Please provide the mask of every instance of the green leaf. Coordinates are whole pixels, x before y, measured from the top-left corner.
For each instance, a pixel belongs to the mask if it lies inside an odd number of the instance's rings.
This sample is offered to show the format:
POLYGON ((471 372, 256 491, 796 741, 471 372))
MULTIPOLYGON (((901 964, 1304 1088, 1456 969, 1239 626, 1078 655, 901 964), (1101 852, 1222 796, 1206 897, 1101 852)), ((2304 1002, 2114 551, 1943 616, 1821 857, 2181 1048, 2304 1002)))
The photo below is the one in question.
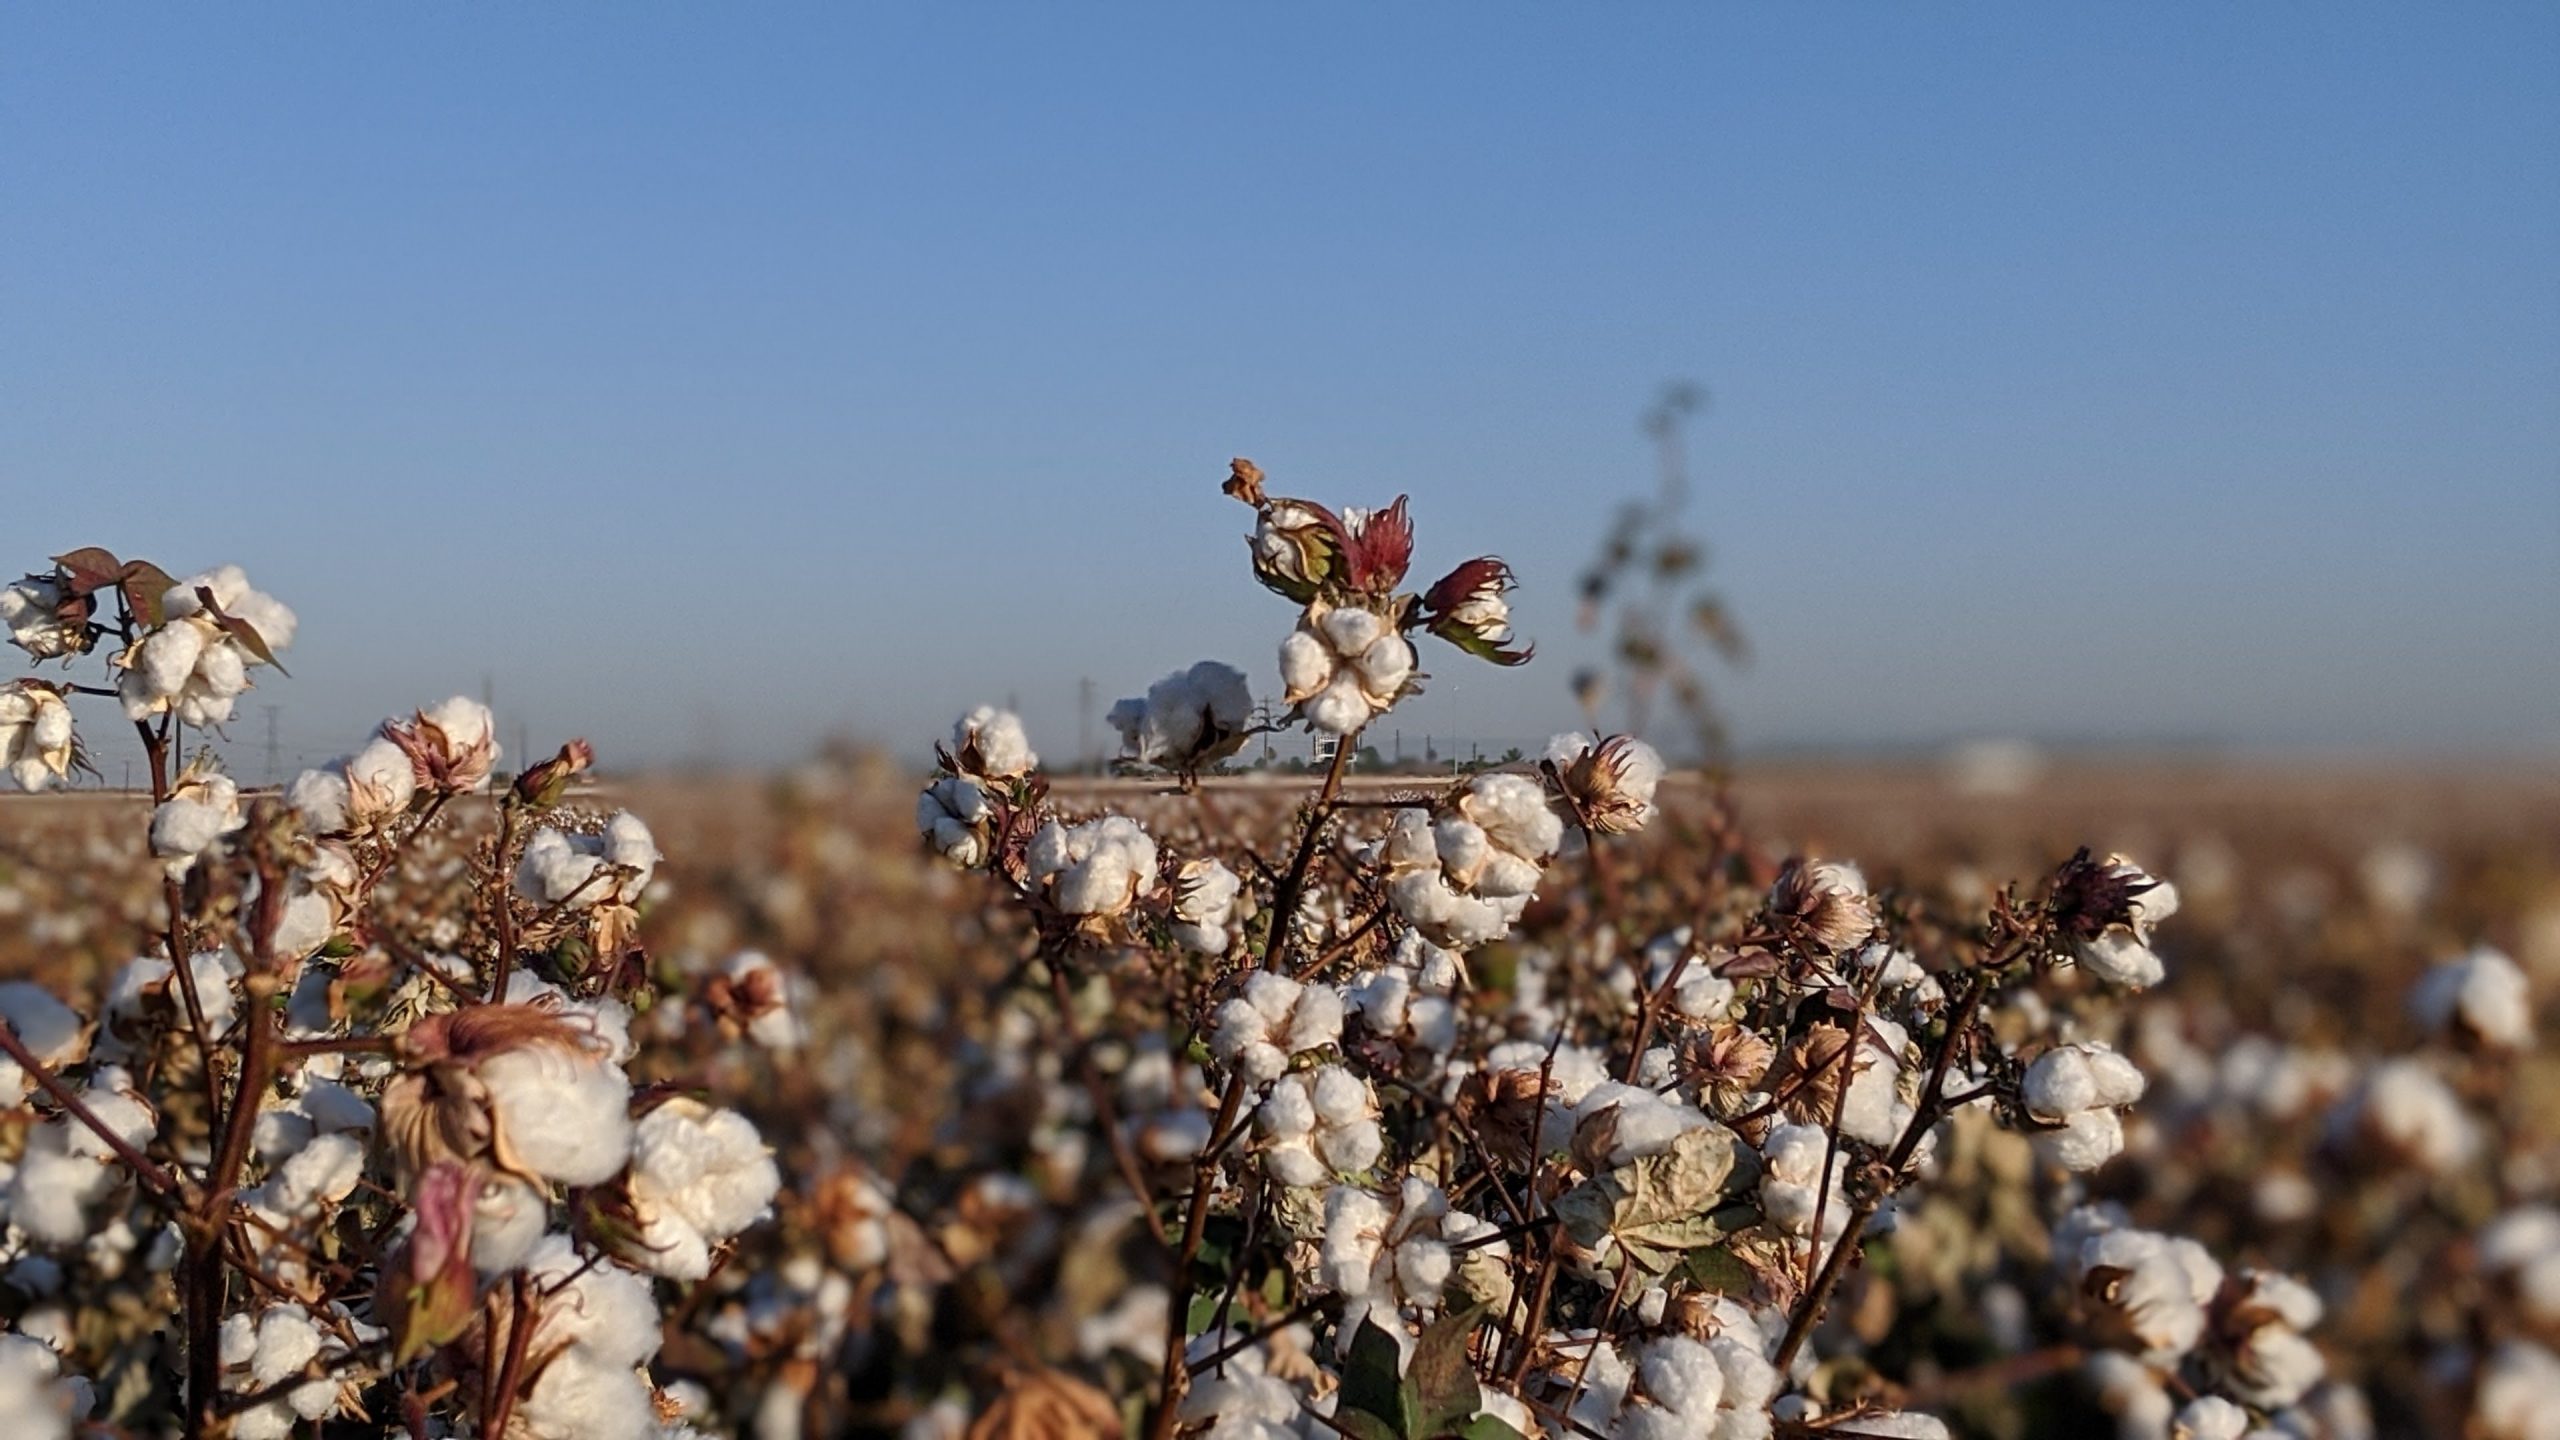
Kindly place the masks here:
POLYGON ((1750 1290, 1754 1282, 1753 1274, 1729 1248, 1713 1248, 1693 1251, 1683 1269, 1687 1278, 1701 1290, 1718 1294, 1744 1294, 1750 1290))
POLYGON ((1396 1338, 1365 1313, 1359 1329, 1355 1332, 1343 1375, 1336 1420, 1346 1420, 1353 1414, 1368 1417, 1384 1427, 1384 1434, 1400 1440, 1413 1440, 1416 1435, 1410 1401, 1400 1370, 1401 1350, 1396 1338))
POLYGON ((1472 1308, 1442 1317, 1424 1330, 1404 1379, 1407 1409, 1416 1422, 1415 1440, 1426 1440, 1452 1433, 1481 1409, 1481 1390, 1468 1353, 1468 1343, 1484 1312, 1472 1308))
POLYGON ((1453 1432, 1457 1440, 1528 1440, 1520 1432, 1499 1417, 1487 1414, 1476 1416, 1461 1428, 1453 1432))

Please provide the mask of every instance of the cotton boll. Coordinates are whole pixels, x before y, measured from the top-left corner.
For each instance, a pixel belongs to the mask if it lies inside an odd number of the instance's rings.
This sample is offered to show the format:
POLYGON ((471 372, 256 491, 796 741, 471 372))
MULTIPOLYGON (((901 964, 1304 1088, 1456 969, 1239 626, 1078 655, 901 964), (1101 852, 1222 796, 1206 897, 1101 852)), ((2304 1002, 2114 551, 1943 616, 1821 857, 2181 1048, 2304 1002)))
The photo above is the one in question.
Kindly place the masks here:
MULTIPOLYGON (((80 1016, 42 987, 26 981, 0 982, 0 1021, 34 1058, 55 1072, 87 1055, 87 1028, 80 1016)), ((0 1106, 14 1104, 33 1084, 12 1058, 0 1057, 0 1106)))
POLYGON ((1021 720, 1009 711, 982 705, 966 713, 953 725, 952 752, 962 760, 962 771, 998 780, 1025 776, 1038 766, 1038 757, 1030 746, 1021 720))
POLYGON ((613 1364, 579 1347, 572 1347, 546 1364, 516 1411, 516 1418, 529 1440, 626 1440, 650 1435, 658 1428, 651 1390, 634 1366, 613 1364))
POLYGON ((2482 946, 2457 959, 2440 963, 2427 973, 2412 992, 2410 1009, 2421 1025, 2431 1031, 2456 1035, 2492 1049, 2513 1050, 2530 1046, 2532 1035, 2532 1000, 2525 972, 2503 953, 2482 946))
POLYGON ((1723 1395, 1724 1375, 1706 1344, 1677 1335, 1660 1338, 1646 1347, 1636 1372, 1644 1394, 1657 1406, 1698 1423, 1710 1423, 1723 1395))
POLYGON ((407 753, 389 738, 377 737, 342 764, 349 798, 347 817, 359 827, 380 826, 406 812, 417 789, 416 771, 407 753))
POLYGON ((484 1275, 500 1275, 523 1264, 545 1236, 550 1212, 547 1198, 526 1182, 507 1176, 485 1176, 474 1199, 471 1259, 475 1269, 484 1275))
POLYGON ((622 1169, 631 1151, 633 1130, 627 1111, 631 1086, 619 1067, 587 1053, 572 1053, 553 1045, 535 1044, 500 1052, 480 1061, 475 1072, 490 1098, 503 1150, 512 1163, 542 1177, 570 1185, 599 1185, 622 1169))
POLYGON ((1316 622, 1325 643, 1334 655, 1347 658, 1362 656, 1378 642, 1385 630, 1378 616, 1367 610, 1354 607, 1339 607, 1327 610, 1316 622))
POLYGON ((632 1162, 632 1192, 650 1205, 665 1207, 715 1242, 728 1240, 768 1213, 781 1184, 777 1167, 752 1122, 733 1110, 715 1110, 681 1097, 658 1106, 636 1126, 632 1162))
POLYGON ((352 801, 351 790, 343 772, 332 769, 305 770, 294 781, 287 791, 287 803, 302 816, 305 826, 316 834, 331 834, 349 828, 349 812, 352 801))

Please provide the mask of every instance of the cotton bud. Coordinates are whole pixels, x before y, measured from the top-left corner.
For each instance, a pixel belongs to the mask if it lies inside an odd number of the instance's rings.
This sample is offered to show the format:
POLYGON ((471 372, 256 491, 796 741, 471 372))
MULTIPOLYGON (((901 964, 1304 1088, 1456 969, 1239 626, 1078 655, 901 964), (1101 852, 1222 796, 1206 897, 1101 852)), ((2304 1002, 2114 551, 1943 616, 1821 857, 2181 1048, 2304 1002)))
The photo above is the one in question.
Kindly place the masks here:
POLYGON ((753 1124, 735 1111, 715 1109, 679 1096, 651 1110, 634 1131, 627 1191, 639 1232, 622 1250, 624 1259, 652 1273, 675 1280, 699 1280, 710 1272, 712 1251, 768 1213, 780 1186, 779 1172, 753 1124))
POLYGON ((1509 667, 1531 659, 1531 650, 1506 648, 1513 639, 1507 595, 1517 584, 1508 566, 1496 557, 1483 557, 1465 562, 1432 586, 1422 599, 1422 623, 1435 635, 1480 658, 1509 667))
POLYGON ((1231 941, 1231 926, 1236 918, 1243 887, 1239 876, 1214 857, 1187 861, 1176 872, 1172 913, 1174 938, 1185 948, 1208 955, 1224 954, 1231 941))
POLYGON ((2530 1046, 2532 1038, 2532 1000, 2525 972, 2503 953, 2484 946, 2432 967, 2416 986, 2409 1001, 2413 1015, 2428 1031, 2446 1034, 2488 1050, 2520 1050, 2530 1046))
POLYGON ((1210 1043, 1211 1052, 1224 1066, 1258 1084, 1274 1079, 1286 1070, 1292 1056, 1336 1043, 1342 1030, 1343 1004, 1338 992, 1325 985, 1305 985, 1270 971, 1257 971, 1248 978, 1240 995, 1219 1007, 1210 1043))
POLYGON ((1303 605, 1323 595, 1386 598, 1401 584, 1410 562, 1413 538, 1406 497, 1379 511, 1347 508, 1338 517, 1324 506, 1309 501, 1269 497, 1264 490, 1262 472, 1251 461, 1234 460, 1224 492, 1256 508, 1258 522, 1248 544, 1257 579, 1269 589, 1303 605))
POLYGON ((950 753, 955 771, 987 780, 1006 780, 1024 778, 1040 764, 1029 744, 1021 720, 1009 711, 982 705, 966 713, 954 724, 950 753))
POLYGON ((89 622, 95 602, 71 592, 53 576, 29 576, 0 589, 0 623, 7 626, 11 642, 39 661, 85 653, 95 641, 89 622))
POLYGON ((2179 902, 2175 887, 2150 875, 2120 855, 2094 862, 2085 848, 2059 869, 2047 907, 2058 933, 2070 945, 2081 966, 2104 981, 2133 989, 2147 988, 2163 979, 2165 968, 2148 944, 2153 926, 2175 913, 2179 902))
POLYGON ((1880 917, 1861 871, 1852 863, 1799 859, 1790 861, 1777 877, 1767 904, 1772 917, 1811 943, 1836 955, 1851 952, 1874 933, 1880 917))
POLYGON ((75 736, 71 711, 55 688, 41 681, 23 679, 0 686, 0 765, 20 789, 34 792, 68 779, 74 767, 85 767, 75 736))
POLYGON ((965 869, 973 869, 987 863, 994 809, 982 784, 967 775, 945 775, 932 782, 919 796, 916 809, 917 827, 934 850, 948 861, 965 869))
POLYGON ((1109 721, 1122 737, 1124 756, 1136 761, 1188 773, 1235 753, 1249 734, 1252 702, 1244 673, 1220 662, 1202 661, 1155 683, 1144 696, 1120 700, 1109 713, 1109 721))
POLYGON ((495 739, 494 718, 488 706, 467 696, 456 696, 414 714, 412 720, 385 722, 381 733, 409 757, 414 767, 416 784, 432 791, 447 793, 473 793, 486 789, 501 751, 495 739))
POLYGON ((2073 1173, 2094 1170, 2123 1149, 2123 1133, 2116 1109, 2138 1101, 2145 1087, 2144 1077, 2131 1061, 2102 1044, 2086 1043, 2059 1046, 2047 1051, 2027 1068, 2021 1082, 2021 1100, 2028 1117, 2042 1127, 2033 1137, 2038 1151, 2048 1162, 2073 1173))
POLYGON ((552 757, 527 769, 518 776, 513 787, 513 794, 520 803, 536 808, 548 808, 559 804, 573 778, 593 767, 595 757, 592 746, 583 737, 566 742, 552 757))
POLYGON ((1656 813, 1654 799, 1664 768, 1659 754, 1650 745, 1629 735, 1612 736, 1596 743, 1580 732, 1554 736, 1546 750, 1546 763, 1570 810, 1595 834, 1622 834, 1642 829, 1656 813))
POLYGON ((1134 820, 1110 815, 1099 820, 1071 826, 1053 820, 1033 836, 1025 857, 1031 880, 1049 886, 1053 902, 1066 914, 1109 918, 1124 913, 1140 898, 1154 892, 1158 885, 1158 853, 1154 841, 1134 820))
POLYGON ((155 808, 150 830, 152 852, 163 859, 170 878, 181 878, 226 835, 239 831, 247 819, 235 781, 202 762, 190 764, 170 787, 168 797, 155 808))
POLYGON ((480 1176, 473 1166, 448 1160, 429 1165, 412 1186, 413 1226, 386 1268, 386 1285, 397 1297, 396 1303, 380 1305, 378 1312, 388 1318, 395 1341, 395 1364, 404 1366, 423 1353, 461 1337, 476 1313, 477 1275, 472 1261, 473 1231, 480 1176))

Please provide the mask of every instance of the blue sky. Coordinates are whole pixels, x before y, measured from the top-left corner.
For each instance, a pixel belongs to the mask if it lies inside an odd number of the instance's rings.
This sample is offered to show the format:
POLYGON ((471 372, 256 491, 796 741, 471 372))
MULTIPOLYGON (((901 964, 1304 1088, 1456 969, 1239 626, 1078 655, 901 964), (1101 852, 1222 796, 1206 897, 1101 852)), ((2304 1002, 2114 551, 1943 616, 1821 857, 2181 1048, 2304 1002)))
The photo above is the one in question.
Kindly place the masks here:
POLYGON ((235 559, 305 616, 289 679, 270 680, 290 752, 322 759, 383 714, 493 679, 501 705, 544 744, 579 729, 624 761, 785 759, 836 729, 920 746, 960 706, 1013 695, 1053 751, 1072 750, 1077 679, 1111 698, 1204 655, 1268 676, 1288 612, 1245 574, 1242 509, 1215 493, 1229 455, 1253 455, 1281 490, 1354 505, 1413 494, 1425 568, 1493 549, 1514 561, 1540 662, 1502 674, 1445 654, 1409 728, 1525 737, 1571 722, 1572 582, 1614 504, 1650 483, 1637 416, 1667 379, 1703 382, 1698 520, 1759 658, 1727 688, 1740 738, 1761 747, 1995 733, 2418 750, 2548 748, 2560 733, 2560 8, 2331 5, 887 7, 626 5, 495 8, 20 6, 0 13, 0 463, 10 566, 94 542, 183 570, 235 559))

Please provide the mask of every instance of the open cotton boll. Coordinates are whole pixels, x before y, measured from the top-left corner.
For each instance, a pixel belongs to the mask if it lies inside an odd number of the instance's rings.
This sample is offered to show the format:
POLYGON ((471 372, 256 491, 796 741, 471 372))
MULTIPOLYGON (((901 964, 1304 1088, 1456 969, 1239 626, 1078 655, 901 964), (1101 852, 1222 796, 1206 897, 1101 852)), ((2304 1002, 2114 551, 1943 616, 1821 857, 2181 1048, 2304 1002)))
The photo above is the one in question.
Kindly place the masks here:
POLYGON ((1791 1235, 1812 1236, 1817 1210, 1822 1214, 1822 1242, 1829 1244, 1845 1232, 1848 1206, 1838 1189, 1848 1157, 1845 1147, 1835 1148, 1823 1127, 1782 1123, 1774 1127, 1761 1147, 1764 1158, 1761 1186, 1762 1206, 1769 1219, 1791 1235))
POLYGON ((572 1347, 548 1361, 515 1411, 515 1420, 527 1440, 644 1440, 659 1430, 652 1390, 633 1365, 615 1365, 580 1347, 572 1347))
POLYGON ((629 1189, 635 1206, 650 1222, 644 1245, 654 1241, 667 1220, 692 1233, 664 1263, 652 1263, 647 1267, 674 1280, 700 1279, 709 1272, 707 1247, 725 1242, 768 1213, 780 1186, 780 1174, 753 1123, 735 1111, 714 1109, 681 1097, 654 1108, 635 1128, 629 1189))
POLYGON ((348 792, 348 820, 360 827, 380 826, 406 812, 417 790, 416 771, 406 751, 386 737, 377 737, 342 764, 348 792))
POLYGON ((2411 1012, 2425 1029, 2469 1039, 2489 1048, 2511 1050, 2529 1047, 2532 1037, 2532 1003, 2529 983, 2522 968, 2500 951, 2480 946, 2461 957, 2434 965, 2421 979, 2411 994, 2411 1012))
POLYGON ((334 768, 303 770, 287 789, 286 802, 302 816, 305 826, 315 834, 329 834, 349 828, 349 811, 352 799, 350 787, 343 773, 334 768))
MULTIPOLYGON (((87 1027, 81 1016, 42 987, 27 981, 0 981, 0 1025, 5 1025, 33 1058, 56 1072, 86 1056, 88 1050, 87 1027)), ((0 1056, 0 1109, 14 1104, 32 1089, 33 1082, 11 1057, 0 1056)))
POLYGON ((2032 1135, 2038 1153, 2060 1168, 2077 1173, 2094 1170, 2121 1151, 2124 1139, 2116 1108, 2137 1102, 2145 1089, 2145 1079, 2132 1062, 2103 1044, 2084 1043, 2054 1047, 2029 1065, 2021 1081, 2021 1099, 2031 1119, 2053 1128, 2032 1135))
POLYGON ((95 1399, 89 1382, 79 1377, 63 1377, 60 1354, 45 1343, 22 1334, 0 1333, 0 1416, 13 1440, 70 1440, 75 1422, 89 1413, 95 1399))
POLYGON ((628 1115, 630 1084, 620 1067, 595 1055, 536 1043, 503 1051, 479 1060, 475 1073, 489 1097, 505 1159, 533 1174, 569 1185, 600 1185, 622 1169, 630 1154, 634 1129, 628 1115))
POLYGON ((2088 1236, 2078 1247, 2076 1263, 2084 1303, 2110 1321, 2112 1328, 2151 1358, 2168 1362, 2193 1350, 2206 1331, 2208 1309, 2223 1280, 2222 1268, 2194 1240, 2129 1229, 2112 1229, 2088 1236))
POLYGON ((655 1354, 661 1341, 661 1317, 648 1281, 616 1264, 581 1254, 570 1236, 556 1232, 542 1238, 525 1264, 525 1274, 543 1287, 544 1300, 534 1337, 537 1348, 563 1344, 585 1351, 607 1365, 629 1370, 655 1354))
POLYGON ((1019 718, 1011 712, 982 704, 963 715, 953 724, 952 751, 963 771, 991 778, 1008 779, 1026 775, 1040 764, 1019 718))
POLYGON ((473 1202, 471 1262, 481 1275, 498 1275, 522 1265, 546 1236, 549 1214, 549 1199, 528 1183, 509 1176, 484 1176, 473 1202))
POLYGON ((2479 1130, 2453 1090, 2422 1058, 2404 1056, 2381 1062, 2367 1071, 2358 1090, 2337 1111, 2333 1124, 2352 1139, 2434 1174, 2452 1173, 2470 1162, 2482 1145, 2479 1130))

